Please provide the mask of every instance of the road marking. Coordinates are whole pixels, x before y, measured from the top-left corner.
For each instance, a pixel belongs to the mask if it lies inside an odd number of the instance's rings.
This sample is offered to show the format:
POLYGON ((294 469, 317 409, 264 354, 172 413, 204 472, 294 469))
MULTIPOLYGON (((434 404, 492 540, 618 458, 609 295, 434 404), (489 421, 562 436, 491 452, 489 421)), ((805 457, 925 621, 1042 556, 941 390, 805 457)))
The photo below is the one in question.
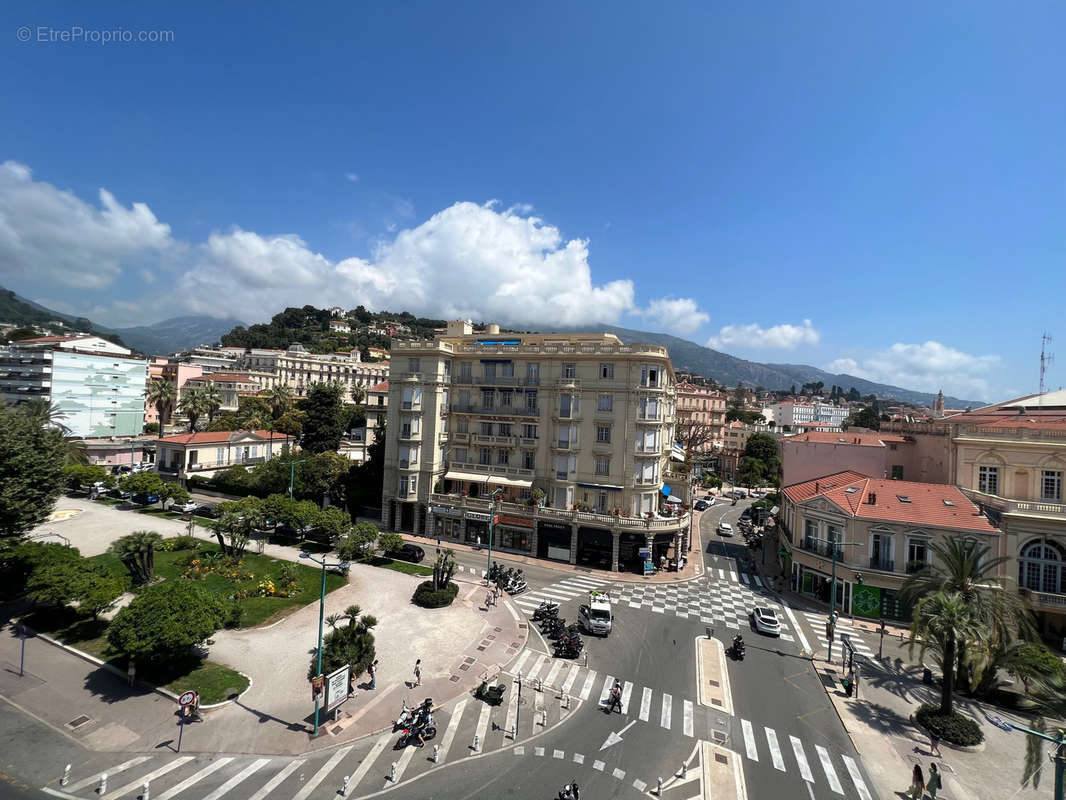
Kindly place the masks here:
POLYGON ((843 788, 837 776, 828 752, 824 746, 816 745, 815 748, 831 789, 837 793, 843 795, 843 788))
POLYGON ((205 767, 175 786, 166 791, 158 796, 158 800, 168 800, 197 783, 204 778, 215 772, 233 760, 233 757, 222 757, 210 763, 205 767))
POLYGON ((573 587, 586 591, 595 590, 604 585, 603 582, 595 582, 579 578, 574 578, 572 579, 564 579, 559 582, 562 585, 573 587))
POLYGON ((594 670, 589 672, 579 694, 579 698, 583 701, 588 699, 597 674, 594 670))
POLYGON ((853 782, 859 794, 860 800, 872 800, 871 794, 868 790, 855 761, 846 755, 842 755, 842 759, 853 782))
MULTIPOLYGON (((263 800, 279 785, 301 766, 305 763, 305 759, 297 759, 287 764, 248 800, 263 800)), ((352 785, 356 784, 359 780, 355 779, 352 785)))
POLYGON ((599 704, 601 705, 605 704, 609 696, 614 680, 613 676, 607 675, 604 682, 599 699, 599 704))
POLYGON ((527 678, 531 680, 535 679, 537 675, 550 657, 546 654, 539 654, 537 660, 530 669, 527 678))
POLYGON ((545 596, 551 599, 566 601, 579 597, 581 593, 570 590, 564 590, 553 588, 539 589, 537 594, 545 596))
POLYGON ((624 779, 625 775, 625 771, 618 768, 614 768, 612 773, 613 777, 619 780, 624 779))
POLYGON ((654 604, 651 610, 655 613, 663 614, 665 611, 665 607, 663 606, 654 606, 654 604))
POLYGON ((580 765, 584 763, 585 758, 583 754, 575 753, 573 756, 573 762, 580 765))
POLYGON ((650 708, 652 697, 652 690, 646 686, 643 690, 639 714, 639 719, 642 721, 647 722, 650 715, 650 708))
POLYGON ((271 761, 270 758, 256 760, 239 773, 228 780, 217 789, 203 799, 205 800, 218 800, 236 786, 242 782, 271 761))
POLYGON ((790 606, 786 601, 782 600, 782 604, 796 634, 799 639, 801 647, 805 651, 811 652, 810 646, 790 606))
POLYGON ((525 649, 515 664, 510 670, 516 674, 520 673, 526 662, 534 651, 527 649, 525 649))
POLYGON ((629 714, 628 713, 629 706, 633 689, 633 683, 627 680, 622 691, 622 706, 621 710, 623 715, 629 714))
POLYGON ((564 759, 564 751, 557 749, 553 749, 553 757, 560 760, 564 759))
POLYGON ((797 760, 802 778, 809 783, 813 783, 813 777, 802 746, 801 740, 794 736, 790 736, 790 740, 797 760))
POLYGON ((598 771, 603 771, 605 766, 605 762, 596 759, 593 763, 593 768, 598 771))
POLYGON ((719 568, 718 571, 720 579, 720 580, 724 581, 725 579, 725 573, 724 569, 719 568))
POLYGON ((440 750, 438 755, 439 763, 445 760, 456 733, 461 717, 470 698, 463 698, 453 709, 451 718, 448 725, 441 742, 440 750))
POLYGON ((662 706, 660 722, 661 727, 665 729, 670 729, 671 725, 672 705, 672 695, 664 693, 662 697, 662 706))
POLYGON ((405 770, 409 764, 417 748, 413 744, 405 747, 403 752, 396 762, 395 780, 386 775, 384 782, 383 788, 387 788, 401 780, 405 770))
MULTIPOLYGON (((111 777, 143 762, 150 760, 151 756, 141 756, 129 760, 104 771, 111 777)), ((80 781, 65 787, 63 790, 69 793, 74 793, 88 786, 99 782, 100 776, 105 773, 102 771, 80 781)))
POLYGON ((759 761, 752 724, 746 719, 741 720, 747 758, 754 761, 759 761))
POLYGON ((765 731, 774 767, 780 771, 786 770, 783 758, 780 749, 776 731, 766 726, 765 731))
POLYGON ((579 668, 574 664, 570 664, 568 667, 569 671, 568 675, 561 687, 561 689, 564 694, 569 694, 579 673, 579 668))
POLYGON ((544 684, 550 687, 554 686, 554 683, 560 671, 566 662, 559 660, 554 660, 553 664, 544 680, 544 684))
POLYGON ((104 800, 112 800, 141 787, 145 782, 154 780, 166 774, 188 762, 194 760, 195 756, 181 756, 140 778, 104 796, 104 800))
POLYGON ((355 746, 347 746, 335 752, 327 761, 307 782, 293 798, 293 800, 306 800, 317 787, 329 774, 337 765, 355 746))
POLYGON ((524 755, 525 751, 525 746, 515 746, 512 751, 514 755, 519 756, 524 755))
POLYGON ((730 577, 733 582, 737 582, 738 580, 738 576, 735 570, 730 569, 729 571, 730 577))
POLYGON ((686 700, 683 703, 683 735, 693 737, 694 735, 694 719, 693 714, 694 707, 692 701, 686 700))
POLYGON ((492 708, 489 704, 485 703, 482 707, 478 721, 476 731, 476 735, 479 741, 482 751, 485 745, 485 735, 487 731, 492 708))
POLYGON ((512 735, 512 741, 517 740, 517 732, 516 727, 518 716, 518 691, 512 691, 508 700, 507 710, 505 724, 505 735, 512 735))
POLYGON ((643 793, 647 787, 647 784, 643 781, 639 779, 635 779, 632 784, 635 789, 639 792, 643 793))
POLYGON ((534 748, 534 755, 538 757, 543 757, 545 752, 545 747, 539 746, 534 748))

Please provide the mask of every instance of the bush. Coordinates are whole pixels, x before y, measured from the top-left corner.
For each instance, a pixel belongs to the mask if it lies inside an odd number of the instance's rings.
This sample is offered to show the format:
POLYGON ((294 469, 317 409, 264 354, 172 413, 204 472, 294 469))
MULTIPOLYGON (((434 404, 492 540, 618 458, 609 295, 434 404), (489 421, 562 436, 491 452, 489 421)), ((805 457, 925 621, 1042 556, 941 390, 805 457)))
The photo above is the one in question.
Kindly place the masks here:
POLYGON ((233 598, 227 611, 224 626, 229 629, 233 629, 241 627, 245 618, 245 608, 238 598, 233 598))
POLYGON ((108 630, 108 641, 115 650, 144 662, 161 661, 186 654, 192 646, 205 640, 223 624, 226 614, 223 602, 199 584, 185 580, 167 581, 146 588, 125 608, 118 613, 108 630))
POLYGON ((456 583, 449 583, 444 587, 435 591, 433 587, 433 580, 423 582, 416 588, 412 600, 418 605, 425 608, 438 608, 450 605, 458 594, 459 588, 456 583))
POLYGON ((196 537, 183 535, 181 536, 164 539, 156 545, 156 550, 169 552, 187 550, 193 550, 198 549, 200 542, 196 537))
POLYGON ((916 721, 931 733, 941 739, 952 744, 964 746, 971 746, 979 744, 984 740, 984 735, 977 723, 957 712, 953 712, 949 715, 941 714, 939 706, 934 704, 922 705, 915 714, 916 721))

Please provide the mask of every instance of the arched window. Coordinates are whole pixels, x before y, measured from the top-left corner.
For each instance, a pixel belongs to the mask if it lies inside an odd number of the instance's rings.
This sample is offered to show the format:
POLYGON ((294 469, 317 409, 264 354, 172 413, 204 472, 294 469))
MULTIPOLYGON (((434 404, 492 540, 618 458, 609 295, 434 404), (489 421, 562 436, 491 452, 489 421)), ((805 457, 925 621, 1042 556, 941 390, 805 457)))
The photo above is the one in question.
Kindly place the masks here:
POLYGON ((1022 587, 1035 591, 1062 594, 1066 593, 1066 550, 1054 541, 1038 540, 1028 544, 1022 549, 1019 560, 1019 582, 1022 587))

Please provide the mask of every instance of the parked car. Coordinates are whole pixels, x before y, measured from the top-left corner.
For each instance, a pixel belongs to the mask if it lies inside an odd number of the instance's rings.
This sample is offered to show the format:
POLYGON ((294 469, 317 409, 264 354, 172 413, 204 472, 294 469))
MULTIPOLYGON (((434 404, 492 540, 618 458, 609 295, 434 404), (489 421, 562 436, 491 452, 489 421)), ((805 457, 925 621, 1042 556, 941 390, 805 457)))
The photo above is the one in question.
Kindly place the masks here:
POLYGON ((746 491, 742 489, 735 489, 727 496, 737 499, 742 499, 747 497, 746 491))
POLYGON ((425 552, 423 548, 413 544, 405 544, 397 550, 386 551, 384 555, 389 558, 417 563, 422 561, 425 556, 425 552))
POLYGON ((716 497, 709 495, 704 499, 708 504, 710 506, 714 506, 716 503, 716 497))
POLYGON ((744 510, 741 514, 739 518, 740 522, 750 522, 752 519, 752 514, 750 508, 744 510))
POLYGON ((734 533, 732 526, 728 523, 725 522, 721 522, 718 527, 717 532, 719 536, 732 537, 734 533))
POLYGON ((141 505, 150 505, 159 502, 159 496, 154 494, 139 493, 132 496, 131 500, 133 503, 141 505))
POLYGON ((708 503, 703 500, 699 500, 694 504, 694 509, 698 511, 703 511, 710 507, 708 503))
POLYGON ((114 465, 111 470, 111 474, 116 475, 125 475, 131 473, 131 467, 128 465, 114 465))
POLYGON ((195 511, 199 505, 195 501, 191 501, 179 504, 173 504, 170 506, 170 510, 175 511, 179 511, 183 513, 187 513, 195 511))
POLYGON ((214 504, 203 504, 194 509, 193 514, 199 516, 211 519, 217 519, 219 515, 214 504))
POLYGON ((768 635, 779 636, 781 632, 781 625, 774 610, 768 608, 756 606, 753 610, 752 617, 757 631, 768 635))

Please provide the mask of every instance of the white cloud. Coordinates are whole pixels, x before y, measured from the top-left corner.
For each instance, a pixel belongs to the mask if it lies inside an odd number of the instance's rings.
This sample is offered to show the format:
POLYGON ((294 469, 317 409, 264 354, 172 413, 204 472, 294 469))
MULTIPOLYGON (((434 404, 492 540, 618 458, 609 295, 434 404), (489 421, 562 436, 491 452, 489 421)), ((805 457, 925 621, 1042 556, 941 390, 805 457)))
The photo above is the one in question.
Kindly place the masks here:
POLYGON ((143 281, 148 284, 154 284, 156 281, 156 276, 154 272, 149 269, 145 268, 140 270, 140 274, 143 281))
POLYGON ((350 182, 355 183, 360 180, 360 176, 356 173, 352 172, 346 172, 344 175, 345 179, 350 182))
POLYGON ((710 321, 710 315, 701 310, 695 300, 688 298, 675 298, 667 297, 651 301, 646 308, 633 312, 637 315, 649 320, 656 326, 663 330, 672 331, 682 334, 690 334, 710 321))
POLYGON ((839 358, 825 367, 826 371, 846 373, 870 380, 930 392, 942 389, 945 393, 966 399, 988 399, 990 394, 987 376, 1002 365, 999 355, 971 355, 935 341, 928 341, 923 344, 897 343, 888 348, 861 359, 839 358))
POLYGON ((150 256, 172 244, 169 225, 160 222, 145 203, 134 203, 128 208, 121 205, 109 191, 99 189, 100 207, 85 202, 69 191, 60 190, 49 183, 34 181, 29 167, 8 160, 0 165, 0 272, 82 288, 102 288, 110 285, 121 272, 124 265, 150 256))
POLYGON ((818 344, 821 335, 813 326, 810 319, 804 319, 801 325, 779 324, 765 329, 754 323, 743 325, 728 325, 721 328, 718 334, 709 338, 706 346, 720 350, 731 348, 782 349, 791 350, 802 344, 818 344))

